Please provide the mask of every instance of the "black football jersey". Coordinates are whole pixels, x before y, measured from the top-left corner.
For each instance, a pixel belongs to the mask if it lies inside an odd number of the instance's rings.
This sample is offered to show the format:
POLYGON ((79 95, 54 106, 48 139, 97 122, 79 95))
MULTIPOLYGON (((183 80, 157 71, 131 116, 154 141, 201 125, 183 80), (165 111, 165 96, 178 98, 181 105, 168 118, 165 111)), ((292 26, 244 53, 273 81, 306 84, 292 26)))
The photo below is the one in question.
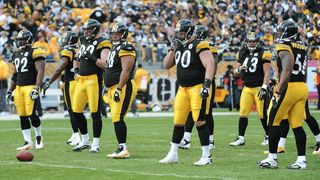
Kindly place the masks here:
MULTIPOLYGON (((119 83, 120 76, 122 69, 121 61, 121 57, 126 56, 133 56, 136 62, 136 52, 134 47, 131 43, 127 42, 123 42, 120 44, 116 45, 112 45, 112 48, 109 55, 107 65, 108 66, 105 72, 104 80, 105 82, 105 86, 109 87, 111 86, 119 83)), ((135 65, 130 72, 129 80, 133 78, 133 76, 135 65)))
MULTIPOLYGON (((287 51, 291 52, 294 56, 294 61, 295 61, 293 69, 290 78, 289 82, 305 82, 306 80, 306 76, 307 56, 307 50, 306 46, 304 46, 302 42, 298 41, 294 42, 288 41, 283 41, 276 44, 276 49, 277 55, 279 55, 280 50, 281 51, 287 51)), ((279 72, 279 76, 281 74, 282 70, 282 65, 280 57, 278 56, 277 58, 277 64, 279 72)))
POLYGON ((175 62, 177 70, 177 80, 180 86, 187 87, 192 86, 203 83, 205 78, 205 71, 206 71, 200 59, 199 55, 202 51, 207 50, 209 50, 209 43, 206 41, 201 40, 197 39, 185 45, 186 46, 179 45, 175 51, 175 62))
POLYGON ((35 63, 36 61, 45 60, 46 56, 46 54, 44 50, 40 48, 36 48, 28 47, 28 48, 15 52, 12 56, 12 61, 15 66, 17 74, 17 79, 16 84, 20 86, 32 85, 36 85, 37 72, 35 67, 35 63))
POLYGON ((65 70, 64 80, 66 81, 70 81, 74 80, 73 63, 74 58, 77 51, 78 50, 76 46, 72 47, 74 46, 69 46, 65 48, 61 51, 61 57, 64 57, 68 59, 68 64, 65 70))
POLYGON ((101 74, 103 71, 95 64, 92 61, 84 59, 82 56, 85 52, 89 53, 100 59, 101 51, 106 48, 110 49, 111 47, 111 42, 106 39, 102 37, 100 37, 91 42, 88 42, 85 38, 81 38, 80 40, 80 44, 78 52, 79 52, 80 66, 79 74, 83 76, 85 76, 95 74, 101 74))
POLYGON ((240 64, 248 67, 248 69, 241 72, 241 76, 244 82, 244 85, 248 87, 255 87, 262 86, 264 77, 263 64, 266 63, 270 63, 272 58, 272 55, 270 51, 266 50, 263 48, 257 48, 255 51, 251 52, 246 48, 242 48, 237 54, 236 58, 237 60, 240 64))

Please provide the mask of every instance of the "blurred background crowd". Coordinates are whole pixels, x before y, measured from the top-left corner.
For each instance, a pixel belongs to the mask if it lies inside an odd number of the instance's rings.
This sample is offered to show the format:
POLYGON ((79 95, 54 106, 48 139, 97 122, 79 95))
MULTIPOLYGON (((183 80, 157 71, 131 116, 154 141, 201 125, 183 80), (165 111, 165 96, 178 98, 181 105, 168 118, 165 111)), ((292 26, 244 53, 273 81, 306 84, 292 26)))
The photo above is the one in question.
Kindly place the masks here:
POLYGON ((47 53, 47 61, 54 63, 59 62, 59 39, 64 32, 69 31, 79 32, 82 24, 87 18, 96 18, 101 24, 101 34, 108 36, 109 28, 115 22, 125 22, 129 29, 129 40, 134 43, 138 52, 138 62, 145 62, 151 66, 161 62, 167 52, 170 41, 174 34, 174 27, 180 18, 191 18, 195 24, 201 24, 208 27, 209 35, 209 40, 215 42, 219 48, 219 59, 227 61, 235 61, 235 55, 249 30, 255 31, 261 38, 263 45, 273 47, 273 33, 276 25, 283 20, 292 18, 299 24, 301 37, 310 48, 310 59, 320 60, 320 1, 314 0, 298 0, 294 1, 284 0, 175 0, 171 1, 161 0, 49 0, 0 0, 0 88, 7 85, 8 76, 4 67, 10 58, 16 42, 17 31, 27 28, 34 34, 35 38, 34 46, 43 48, 47 53))

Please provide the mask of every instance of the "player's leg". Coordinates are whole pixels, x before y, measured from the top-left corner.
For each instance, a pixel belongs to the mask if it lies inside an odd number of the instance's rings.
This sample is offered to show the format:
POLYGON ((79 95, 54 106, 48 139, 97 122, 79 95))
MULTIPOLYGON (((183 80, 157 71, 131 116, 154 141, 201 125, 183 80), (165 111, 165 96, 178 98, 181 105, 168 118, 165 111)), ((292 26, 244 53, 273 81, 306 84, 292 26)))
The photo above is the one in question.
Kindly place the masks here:
POLYGON ((88 98, 87 96, 85 84, 85 77, 81 76, 77 78, 76 83, 76 87, 74 91, 73 100, 73 102, 71 103, 74 116, 78 124, 82 139, 80 143, 72 149, 74 150, 72 151, 81 151, 81 150, 90 148, 90 142, 87 127, 87 121, 83 113, 88 98))
MULTIPOLYGON (((33 86, 23 86, 24 96, 25 107, 26 115, 29 119, 30 118, 32 126, 33 126, 35 133, 36 142, 35 145, 36 149, 42 149, 43 147, 43 139, 41 131, 41 123, 40 119, 36 113, 36 107, 37 105, 36 100, 32 100, 29 94, 30 94, 33 89, 33 86)), ((40 98, 39 96, 38 98, 40 98)))
POLYGON ((211 92, 210 101, 209 100, 210 105, 209 106, 208 105, 209 109, 208 113, 206 113, 206 122, 208 127, 209 133, 209 148, 212 149, 215 147, 214 140, 214 120, 212 112, 213 108, 213 106, 215 95, 215 90, 216 86, 215 85, 215 81, 213 81, 212 84, 211 88, 211 92))
POLYGON ((245 133, 248 123, 248 118, 247 118, 252 108, 252 106, 254 102, 254 94, 251 93, 251 88, 245 87, 244 87, 241 94, 240 101, 240 115, 238 129, 238 135, 237 139, 233 142, 229 143, 230 146, 241 146, 245 144, 245 140, 244 139, 245 133))
POLYGON ((277 153, 285 153, 285 146, 286 140, 289 130, 289 123, 287 115, 281 122, 280 125, 280 139, 278 144, 277 153))
POLYGON ((181 142, 179 145, 179 148, 184 149, 190 149, 191 145, 190 143, 191 141, 191 137, 192 131, 194 124, 193 117, 192 119, 192 114, 191 111, 188 115, 185 125, 185 129, 182 141, 181 142))
MULTIPOLYGON (((288 168, 293 169, 305 169, 306 167, 306 134, 303 128, 302 124, 304 113, 304 108, 306 100, 307 99, 303 99, 294 104, 290 111, 288 115, 289 119, 289 123, 294 133, 298 155, 296 162, 289 166, 288 168)), ((305 92, 306 92, 307 95, 307 89, 305 92)))
POLYGON ((317 121, 310 113, 308 104, 308 100, 307 100, 305 105, 305 109, 306 117, 305 121, 308 125, 310 129, 315 137, 316 143, 315 148, 313 152, 313 155, 320 155, 320 134, 319 125, 317 121))
POLYGON ((72 108, 72 104, 74 91, 75 89, 76 81, 72 80, 74 81, 66 81, 64 90, 65 104, 66 104, 69 115, 71 125, 72 129, 72 136, 67 140, 67 144, 74 145, 72 146, 77 145, 80 143, 81 139, 80 137, 78 124, 75 118, 72 108))
POLYGON ((112 158, 117 158, 121 159, 130 157, 127 146, 127 127, 125 121, 125 117, 127 113, 130 108, 133 101, 136 95, 136 90, 137 92, 136 86, 133 80, 131 80, 127 82, 127 83, 123 88, 120 97, 120 102, 115 102, 113 99, 113 95, 116 89, 117 85, 116 85, 109 89, 109 91, 111 91, 112 96, 110 100, 111 104, 110 102, 111 114, 111 118, 114 125, 114 128, 118 143, 118 149, 113 153, 107 155, 107 157, 112 158))
POLYGON ((256 106, 257 113, 262 125, 265 132, 265 136, 263 142, 262 141, 261 145, 268 145, 268 132, 267 117, 265 110, 266 109, 265 106, 266 97, 264 100, 260 100, 258 97, 258 94, 259 90, 257 89, 255 89, 256 92, 254 97, 256 106))
POLYGON ((100 107, 100 101, 102 97, 101 92, 102 94, 102 80, 96 75, 91 75, 87 77, 85 88, 86 86, 86 91, 88 99, 88 104, 92 119, 93 133, 93 139, 91 147, 90 152, 99 152, 100 144, 100 138, 102 130, 102 123, 100 107))
POLYGON ((183 137, 184 131, 184 126, 188 115, 191 109, 191 104, 189 95, 186 93, 187 89, 180 86, 176 95, 174 102, 174 125, 172 138, 170 151, 168 153, 165 158, 159 161, 159 163, 176 163, 178 160, 178 147, 183 137))
POLYGON ((210 99, 201 99, 198 92, 200 92, 201 89, 203 85, 201 84, 188 89, 189 97, 190 95, 190 100, 192 115, 193 119, 195 122, 199 137, 202 151, 202 155, 199 161, 195 162, 194 165, 198 165, 200 166, 213 163, 212 162, 212 160, 210 152, 209 143, 209 132, 208 127, 206 123, 206 110, 209 110, 209 106, 210 99))

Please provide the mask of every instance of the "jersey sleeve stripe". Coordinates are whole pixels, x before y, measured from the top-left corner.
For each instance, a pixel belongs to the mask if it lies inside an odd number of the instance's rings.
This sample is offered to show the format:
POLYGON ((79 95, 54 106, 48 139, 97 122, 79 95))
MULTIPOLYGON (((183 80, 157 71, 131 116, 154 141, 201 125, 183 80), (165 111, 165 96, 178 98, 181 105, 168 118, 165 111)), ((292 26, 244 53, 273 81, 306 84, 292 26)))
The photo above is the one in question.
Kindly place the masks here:
POLYGON ((62 50, 61 53, 61 57, 64 57, 69 58, 70 62, 73 58, 73 53, 71 51, 67 50, 62 50))
POLYGON ((106 40, 105 40, 101 42, 100 42, 97 47, 97 49, 103 49, 108 48, 106 49, 111 49, 111 45, 112 46, 110 42, 106 40))
POLYGON ((272 59, 272 55, 269 51, 265 51, 262 56, 262 59, 267 61, 271 61, 272 59))
POLYGON ((288 51, 292 53, 292 50, 290 46, 285 44, 277 44, 276 47, 275 46, 277 52, 282 51, 288 51))
POLYGON ((205 50, 210 50, 210 49, 208 41, 203 41, 199 42, 199 43, 196 48, 196 53, 199 53, 205 50))
POLYGON ((218 48, 215 46, 210 46, 210 50, 212 54, 218 54, 218 48))
POLYGON ((131 56, 136 57, 136 52, 134 51, 129 51, 121 49, 119 52, 119 57, 127 56, 131 56))
POLYGON ((42 58, 45 59, 46 58, 46 54, 44 50, 39 48, 38 48, 34 49, 34 50, 32 54, 32 59, 37 60, 41 60, 42 58))

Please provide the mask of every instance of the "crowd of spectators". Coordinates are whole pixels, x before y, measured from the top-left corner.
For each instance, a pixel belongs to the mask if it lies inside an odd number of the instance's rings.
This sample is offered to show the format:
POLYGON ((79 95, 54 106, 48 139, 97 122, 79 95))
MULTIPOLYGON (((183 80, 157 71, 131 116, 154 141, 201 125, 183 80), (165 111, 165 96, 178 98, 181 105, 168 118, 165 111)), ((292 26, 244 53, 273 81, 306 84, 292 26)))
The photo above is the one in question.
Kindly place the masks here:
POLYGON ((259 34, 264 45, 272 46, 273 42, 273 30, 278 23, 285 19, 291 18, 298 22, 300 29, 301 37, 306 40, 308 44, 319 51, 320 37, 320 2, 315 0, 290 1, 286 0, 250 0, 246 1, 242 0, 178 0, 174 1, 158 0, 124 0, 120 1, 112 0, 9 0, 0 0, 0 53, 9 58, 15 44, 15 40, 17 33, 20 29, 27 28, 35 35, 36 39, 35 46, 39 46, 45 49, 49 58, 59 60, 59 39, 62 33, 69 30, 76 32, 80 31, 81 23, 87 18, 94 18, 102 23, 101 33, 107 35, 109 28, 114 22, 125 22, 129 28, 130 34, 129 39, 134 42, 139 50, 141 49, 141 60, 145 60, 151 62, 159 61, 165 56, 170 41, 174 34, 174 27, 177 21, 182 18, 191 18, 195 24, 202 24, 208 27, 210 39, 220 46, 220 51, 225 53, 238 51, 236 47, 240 47, 248 30, 252 30, 259 34))

